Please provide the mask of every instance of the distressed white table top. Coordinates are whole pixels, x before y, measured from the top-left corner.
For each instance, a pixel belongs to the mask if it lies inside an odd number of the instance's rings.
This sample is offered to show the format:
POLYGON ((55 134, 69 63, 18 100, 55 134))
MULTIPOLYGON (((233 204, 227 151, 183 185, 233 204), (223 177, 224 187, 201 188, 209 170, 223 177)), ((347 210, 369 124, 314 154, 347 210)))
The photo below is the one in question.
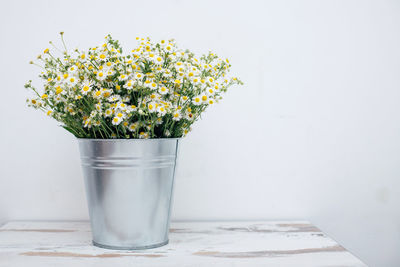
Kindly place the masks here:
POLYGON ((348 267, 367 266, 327 236, 314 226, 307 222, 295 221, 287 222, 196 222, 186 223, 180 222, 172 223, 170 233, 170 243, 165 247, 139 251, 117 251, 98 248, 91 245, 91 236, 89 222, 10 222, 0 228, 0 267, 48 266, 67 267, 110 266, 114 267, 123 266, 242 266, 302 266, 311 267, 315 266, 334 267, 344 266, 348 267))

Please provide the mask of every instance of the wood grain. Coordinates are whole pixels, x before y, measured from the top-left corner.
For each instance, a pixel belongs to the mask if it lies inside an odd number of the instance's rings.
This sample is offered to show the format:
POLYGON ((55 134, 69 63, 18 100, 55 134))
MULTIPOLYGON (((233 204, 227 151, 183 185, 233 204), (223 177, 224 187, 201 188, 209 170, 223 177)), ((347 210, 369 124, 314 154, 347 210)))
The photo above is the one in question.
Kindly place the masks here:
POLYGON ((49 266, 68 267, 94 266, 102 267, 111 266, 115 267, 124 266, 265 266, 294 266, 298 267, 335 266, 357 267, 367 266, 341 246, 324 234, 318 228, 307 222, 283 222, 180 222, 172 223, 170 231, 170 245, 155 249, 136 251, 118 251, 102 249, 92 246, 90 227, 88 222, 10 222, 0 228, 0 267, 45 267, 49 266))

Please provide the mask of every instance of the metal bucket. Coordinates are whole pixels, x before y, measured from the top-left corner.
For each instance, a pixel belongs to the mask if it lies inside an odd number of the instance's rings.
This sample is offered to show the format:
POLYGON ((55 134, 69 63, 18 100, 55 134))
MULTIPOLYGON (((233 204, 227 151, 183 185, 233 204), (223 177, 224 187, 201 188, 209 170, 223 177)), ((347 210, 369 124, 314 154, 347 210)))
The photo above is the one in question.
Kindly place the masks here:
POLYGON ((99 247, 111 249, 147 249, 162 246, 168 244, 168 236, 174 178, 179 139, 172 138, 170 139, 79 139, 80 152, 93 238, 93 244, 99 247))

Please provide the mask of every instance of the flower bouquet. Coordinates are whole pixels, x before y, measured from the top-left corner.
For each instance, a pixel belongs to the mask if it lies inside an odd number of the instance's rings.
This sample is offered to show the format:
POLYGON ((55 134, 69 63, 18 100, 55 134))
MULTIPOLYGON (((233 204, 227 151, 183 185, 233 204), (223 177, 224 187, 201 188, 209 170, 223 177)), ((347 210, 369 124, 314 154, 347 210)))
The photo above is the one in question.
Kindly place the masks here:
POLYGON ((43 92, 39 92, 30 81, 24 85, 37 95, 27 101, 30 106, 39 109, 60 122, 62 126, 78 138, 106 139, 111 138, 157 138, 182 137, 191 130, 191 126, 209 106, 219 101, 226 90, 232 85, 242 83, 239 79, 226 77, 231 66, 228 59, 223 60, 211 52, 198 58, 191 51, 179 49, 173 39, 156 43, 151 42, 149 38, 136 38, 140 45, 125 56, 119 43, 108 35, 102 45, 90 48, 86 51, 74 50, 69 53, 63 39, 64 51, 54 47, 54 51, 59 51, 63 57, 57 57, 47 48, 37 58, 37 62, 30 61, 44 70, 39 76, 44 80, 43 92))

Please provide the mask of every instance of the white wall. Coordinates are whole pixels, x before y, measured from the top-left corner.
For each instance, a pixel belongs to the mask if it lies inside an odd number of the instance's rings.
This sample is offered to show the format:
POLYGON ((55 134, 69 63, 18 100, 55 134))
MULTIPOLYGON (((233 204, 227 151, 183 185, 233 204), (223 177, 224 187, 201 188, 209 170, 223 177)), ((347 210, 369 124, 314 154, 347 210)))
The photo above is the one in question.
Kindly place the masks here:
POLYGON ((58 32, 62 30, 69 45, 83 47, 99 44, 107 33, 111 33, 128 48, 134 46, 134 36, 150 36, 154 39, 174 37, 182 47, 192 48, 195 52, 206 52, 210 49, 231 59, 233 70, 245 82, 245 86, 233 88, 221 104, 210 109, 182 143, 180 163, 177 177, 173 218, 179 220, 308 219, 371 266, 400 266, 400 104, 400 2, 394 1, 203 1, 59 1, 49 0, 29 1, 3 0, 0 4, 0 75, 1 81, 0 126, 0 222, 11 220, 72 220, 88 218, 76 139, 44 115, 26 107, 24 101, 27 94, 23 87, 24 82, 35 77, 39 70, 27 63, 47 46, 49 40, 58 41, 58 32))

